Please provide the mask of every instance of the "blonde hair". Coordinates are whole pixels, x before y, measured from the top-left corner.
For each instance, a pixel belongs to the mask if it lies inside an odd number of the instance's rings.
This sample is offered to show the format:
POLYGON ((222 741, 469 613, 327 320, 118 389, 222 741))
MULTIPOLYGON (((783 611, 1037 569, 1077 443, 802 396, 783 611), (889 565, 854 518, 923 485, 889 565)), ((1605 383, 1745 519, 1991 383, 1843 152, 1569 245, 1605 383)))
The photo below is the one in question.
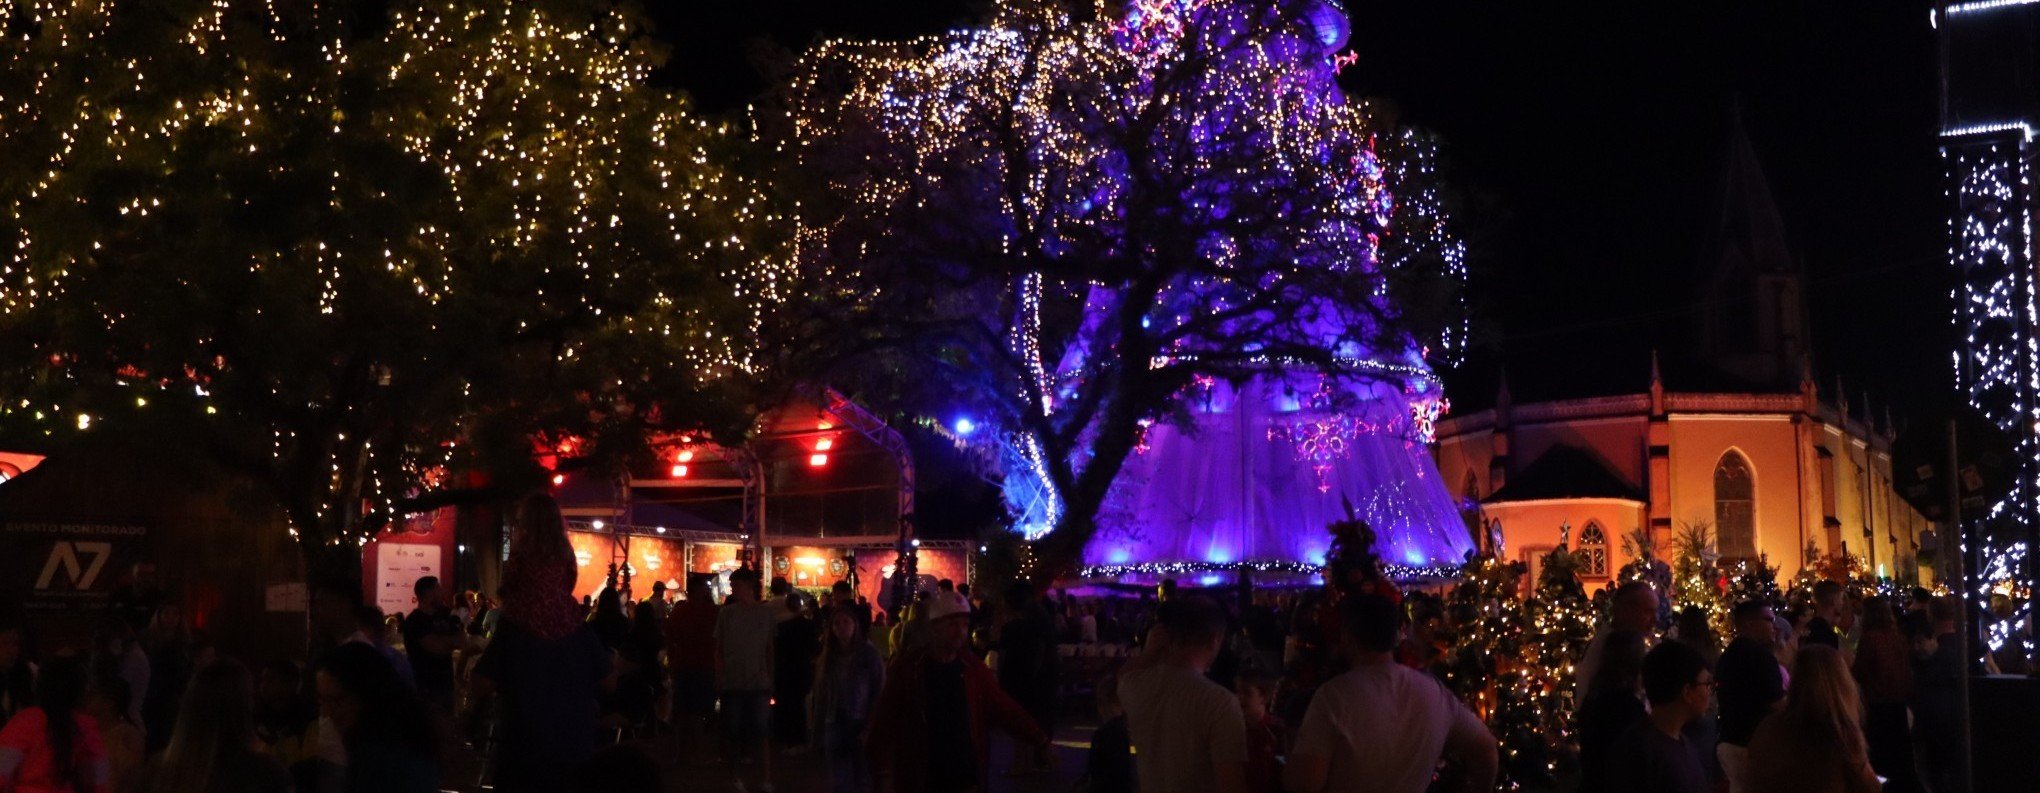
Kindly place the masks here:
POLYGON ((1859 690, 1841 653, 1834 648, 1816 644, 1801 647, 1794 662, 1790 686, 1783 710, 1771 718, 1784 719, 1791 731, 1812 746, 1834 746, 1850 761, 1866 758, 1867 749, 1861 725, 1860 698, 1859 690))

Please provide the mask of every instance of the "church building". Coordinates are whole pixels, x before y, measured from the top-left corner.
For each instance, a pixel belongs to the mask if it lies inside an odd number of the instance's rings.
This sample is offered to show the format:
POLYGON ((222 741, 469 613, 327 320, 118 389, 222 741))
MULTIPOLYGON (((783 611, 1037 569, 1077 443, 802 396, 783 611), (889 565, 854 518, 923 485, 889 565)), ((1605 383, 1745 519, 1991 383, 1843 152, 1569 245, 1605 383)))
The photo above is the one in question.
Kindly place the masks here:
POLYGON ((1703 528, 1723 562, 1762 557, 1777 568, 1783 584, 1820 555, 1855 554, 1873 573, 1907 582, 1920 580, 1921 548, 1932 546, 1929 521, 1902 500, 1893 486, 1890 447, 1895 432, 1890 418, 1877 422, 1866 405, 1853 413, 1839 383, 1828 394, 1815 387, 1801 287, 1804 271, 1791 254, 1764 175, 1738 117, 1731 125, 1717 215, 1705 259, 1713 269, 1702 285, 1690 349, 1672 357, 1676 387, 1670 389, 1654 353, 1646 376, 1642 360, 1609 362, 1616 369, 1635 366, 1637 390, 1517 404, 1504 378, 1491 408, 1438 421, 1434 449, 1440 473, 1461 497, 1468 525, 1484 548, 1529 565, 1533 582, 1540 558, 1563 540, 1585 556, 1583 575, 1590 590, 1605 586, 1633 556, 1625 539, 1647 530, 1661 560, 1671 561, 1676 537, 1703 528))

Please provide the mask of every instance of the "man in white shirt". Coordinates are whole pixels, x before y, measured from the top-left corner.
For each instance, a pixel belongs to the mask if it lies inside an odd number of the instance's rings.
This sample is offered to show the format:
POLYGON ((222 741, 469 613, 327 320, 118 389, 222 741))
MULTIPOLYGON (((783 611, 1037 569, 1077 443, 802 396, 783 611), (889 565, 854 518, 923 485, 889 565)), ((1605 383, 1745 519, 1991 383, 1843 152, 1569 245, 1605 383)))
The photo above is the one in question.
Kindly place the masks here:
POLYGON ((1226 616, 1211 599, 1197 596, 1173 598, 1158 610, 1158 626, 1149 639, 1149 647, 1120 673, 1116 690, 1123 705, 1136 758, 1139 783, 1143 793, 1239 793, 1246 789, 1246 747, 1244 718, 1233 694, 1206 677, 1205 672, 1217 655, 1226 632, 1226 616))
POLYGON ((1284 786, 1294 793, 1425 793, 1440 759, 1448 762, 1448 775, 1438 790, 1492 791, 1498 765, 1497 742, 1484 724, 1434 677, 1394 662, 1393 651, 1400 640, 1403 617, 1402 606, 1381 595, 1365 594, 1343 600, 1346 648, 1353 665, 1349 671, 1321 685, 1310 702, 1284 770, 1284 786))

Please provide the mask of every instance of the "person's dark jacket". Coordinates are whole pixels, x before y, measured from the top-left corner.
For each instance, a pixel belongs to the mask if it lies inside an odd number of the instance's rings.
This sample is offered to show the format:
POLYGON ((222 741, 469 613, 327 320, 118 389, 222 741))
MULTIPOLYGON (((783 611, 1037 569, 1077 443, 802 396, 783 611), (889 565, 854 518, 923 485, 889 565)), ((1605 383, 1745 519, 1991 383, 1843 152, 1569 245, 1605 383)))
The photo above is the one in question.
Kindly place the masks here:
MULTIPOLYGON (((873 716, 867 747, 873 770, 879 774, 892 776, 894 793, 922 793, 926 788, 925 776, 928 768, 928 697, 922 684, 921 669, 926 657, 920 652, 902 654, 890 667, 873 716)), ((979 790, 989 790, 989 733, 995 728, 1003 730, 1023 745, 1040 745, 1049 740, 1024 708, 1001 690, 992 672, 978 659, 966 653, 962 661, 965 697, 969 710, 970 741, 976 752, 976 768, 980 779, 979 790)))

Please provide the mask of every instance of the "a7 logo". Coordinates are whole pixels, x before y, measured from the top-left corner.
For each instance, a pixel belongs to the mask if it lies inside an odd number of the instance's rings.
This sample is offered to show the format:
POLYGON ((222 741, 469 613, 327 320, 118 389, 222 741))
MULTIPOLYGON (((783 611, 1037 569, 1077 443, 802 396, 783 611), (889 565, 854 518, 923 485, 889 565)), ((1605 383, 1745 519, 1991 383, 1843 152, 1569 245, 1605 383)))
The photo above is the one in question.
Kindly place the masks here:
POLYGON ((57 541, 35 584, 37 590, 48 590, 60 566, 77 591, 89 590, 99 577, 112 553, 112 542, 57 541), (81 563, 80 553, 91 555, 90 563, 81 563))

